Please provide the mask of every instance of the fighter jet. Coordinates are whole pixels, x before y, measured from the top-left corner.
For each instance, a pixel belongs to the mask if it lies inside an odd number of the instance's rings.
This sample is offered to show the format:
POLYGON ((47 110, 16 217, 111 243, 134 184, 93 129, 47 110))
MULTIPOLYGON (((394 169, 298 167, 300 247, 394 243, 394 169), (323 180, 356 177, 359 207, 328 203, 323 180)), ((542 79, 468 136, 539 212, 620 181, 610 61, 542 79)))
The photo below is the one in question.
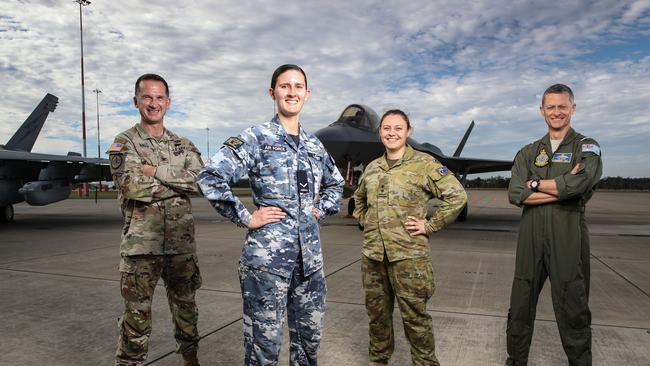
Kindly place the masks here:
POLYGON ((109 165, 108 159, 90 158, 84 158, 78 153, 69 152, 67 156, 57 155, 32 153, 31 150, 49 113, 54 111, 58 102, 58 97, 48 93, 5 145, 0 145, 0 221, 8 222, 13 221, 14 215, 13 204, 25 201, 30 205, 41 206, 66 199, 70 195, 71 185, 75 183, 105 180, 111 180, 109 165))
MULTIPOLYGON (((346 186, 344 190, 344 198, 351 196, 356 186, 358 178, 362 170, 369 163, 383 154, 385 150, 378 133, 379 117, 370 107, 359 104, 352 104, 345 108, 338 119, 327 127, 318 130, 315 134, 320 140, 333 158, 341 171, 345 172, 346 186)), ((468 174, 498 171, 510 171, 513 161, 471 158, 459 157, 474 126, 473 120, 452 156, 447 156, 437 147, 428 143, 420 143, 410 137, 407 141, 414 149, 431 155, 453 172, 464 186, 468 174)), ((467 205, 458 217, 458 221, 466 221, 468 210, 467 205)), ((348 213, 352 214, 354 207, 354 200, 348 200, 348 213)))

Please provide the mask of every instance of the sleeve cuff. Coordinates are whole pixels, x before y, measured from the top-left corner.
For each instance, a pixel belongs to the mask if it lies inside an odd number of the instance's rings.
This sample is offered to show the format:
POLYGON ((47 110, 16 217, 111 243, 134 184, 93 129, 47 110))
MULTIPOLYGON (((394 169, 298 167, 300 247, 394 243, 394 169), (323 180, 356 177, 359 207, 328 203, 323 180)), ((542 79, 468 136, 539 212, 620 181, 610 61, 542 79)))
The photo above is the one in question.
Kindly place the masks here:
POLYGON ((566 183, 564 176, 559 176, 554 179, 556 183, 556 187, 558 192, 558 199, 560 200, 564 200, 568 197, 566 183))
POLYGON ((530 188, 524 187, 522 191, 521 192, 519 202, 517 202, 517 206, 521 206, 520 207, 524 204, 524 202, 532 193, 534 193, 530 188))
POLYGON ((242 227, 248 227, 250 224, 252 220, 252 216, 248 211, 246 208, 242 213, 241 218, 240 216, 239 223, 240 223, 242 227))

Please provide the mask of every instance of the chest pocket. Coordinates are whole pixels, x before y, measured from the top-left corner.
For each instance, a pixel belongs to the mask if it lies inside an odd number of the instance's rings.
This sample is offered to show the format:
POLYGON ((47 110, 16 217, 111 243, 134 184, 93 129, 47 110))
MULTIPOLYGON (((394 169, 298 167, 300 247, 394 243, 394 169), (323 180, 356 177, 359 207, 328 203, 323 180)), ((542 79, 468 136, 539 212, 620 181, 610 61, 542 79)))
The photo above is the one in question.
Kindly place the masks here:
POLYGON ((314 196, 320 192, 320 187, 323 174, 324 165, 323 162, 323 156, 310 153, 308 153, 308 159, 309 165, 308 178, 314 181, 310 182, 313 187, 313 192, 314 196))
POLYGON ((409 170, 406 170, 395 175, 392 180, 395 195, 394 200, 397 203, 408 206, 417 206, 421 205, 422 195, 422 189, 421 189, 423 176, 417 172, 409 170))
POLYGON ((171 148, 170 160, 170 164, 175 166, 186 167, 186 161, 188 150, 186 146, 180 145, 172 145, 171 148))
POLYGON ((291 187, 295 179, 293 172, 292 161, 290 157, 290 152, 261 150, 260 154, 260 158, 257 164, 257 172, 258 178, 253 181, 253 187, 255 191, 260 197, 272 199, 275 198, 287 198, 292 196, 291 187))

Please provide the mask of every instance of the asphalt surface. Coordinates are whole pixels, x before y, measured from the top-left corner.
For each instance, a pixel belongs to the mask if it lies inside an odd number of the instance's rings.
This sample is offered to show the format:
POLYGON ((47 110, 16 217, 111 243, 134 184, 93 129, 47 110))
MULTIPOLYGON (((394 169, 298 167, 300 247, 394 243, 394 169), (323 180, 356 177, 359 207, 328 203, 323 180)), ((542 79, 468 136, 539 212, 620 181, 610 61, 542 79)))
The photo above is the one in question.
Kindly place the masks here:
MULTIPOLYGON (((0 225, 0 341, 3 347, 0 365, 112 365, 117 337, 117 319, 122 310, 118 271, 121 218, 116 200, 67 200, 44 207, 16 205, 16 222, 0 225)), ((514 266, 514 257, 520 210, 506 202, 506 191, 470 190, 469 221, 454 224, 430 239, 437 290, 427 307, 434 320, 437 355, 443 365, 503 365, 505 361, 505 326, 514 266)), ((597 192, 587 208, 587 218, 590 225, 592 249, 591 299, 594 365, 650 365, 650 192, 597 192)), ((243 365, 243 344, 240 294, 237 276, 237 264, 246 231, 219 217, 203 198, 194 201, 199 260, 204 284, 198 293, 200 344, 199 357, 203 365, 243 365)), ((324 221, 322 235, 328 288, 325 327, 318 364, 328 366, 367 365, 367 325, 360 271, 360 248, 362 237, 353 219, 340 214, 324 221)), ((529 365, 567 365, 555 323, 548 282, 540 298, 529 365)), ((147 365, 182 365, 181 358, 176 355, 170 316, 161 282, 154 297, 153 328, 147 365)), ((390 365, 411 365, 410 357, 397 310, 395 315, 396 349, 390 365)), ((286 335, 280 365, 288 365, 286 335)))

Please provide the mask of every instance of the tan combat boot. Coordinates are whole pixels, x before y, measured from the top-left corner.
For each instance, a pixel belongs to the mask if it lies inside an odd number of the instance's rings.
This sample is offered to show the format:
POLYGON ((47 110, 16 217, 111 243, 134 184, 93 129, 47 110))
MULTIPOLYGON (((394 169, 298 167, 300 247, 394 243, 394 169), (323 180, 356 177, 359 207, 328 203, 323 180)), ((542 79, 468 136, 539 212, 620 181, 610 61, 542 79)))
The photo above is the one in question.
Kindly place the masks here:
POLYGON ((193 349, 186 350, 182 355, 182 357, 184 361, 184 366, 200 366, 197 355, 197 348, 191 348, 193 349))

